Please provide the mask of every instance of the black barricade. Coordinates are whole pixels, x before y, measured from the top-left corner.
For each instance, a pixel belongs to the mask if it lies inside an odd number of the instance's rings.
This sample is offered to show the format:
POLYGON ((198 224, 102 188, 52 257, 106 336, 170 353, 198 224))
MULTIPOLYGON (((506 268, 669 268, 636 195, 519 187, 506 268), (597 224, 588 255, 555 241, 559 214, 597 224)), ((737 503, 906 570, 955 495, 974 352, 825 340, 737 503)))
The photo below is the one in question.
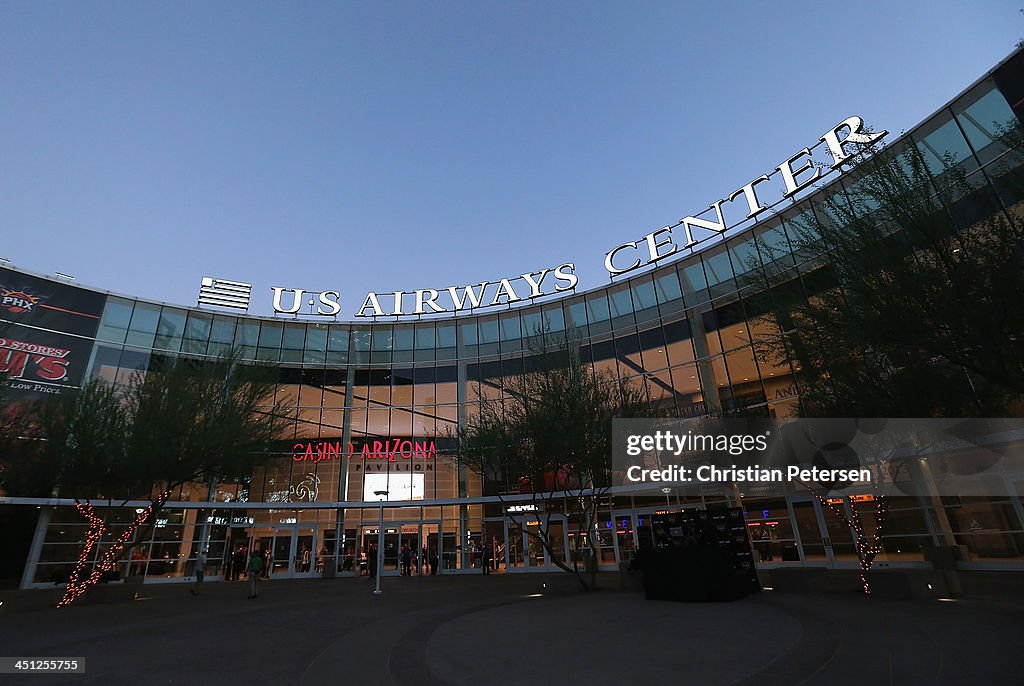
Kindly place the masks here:
POLYGON ((742 509, 737 507, 653 515, 650 531, 638 536, 640 543, 637 555, 637 565, 643 572, 645 595, 647 599, 693 602, 734 600, 760 590, 742 509))

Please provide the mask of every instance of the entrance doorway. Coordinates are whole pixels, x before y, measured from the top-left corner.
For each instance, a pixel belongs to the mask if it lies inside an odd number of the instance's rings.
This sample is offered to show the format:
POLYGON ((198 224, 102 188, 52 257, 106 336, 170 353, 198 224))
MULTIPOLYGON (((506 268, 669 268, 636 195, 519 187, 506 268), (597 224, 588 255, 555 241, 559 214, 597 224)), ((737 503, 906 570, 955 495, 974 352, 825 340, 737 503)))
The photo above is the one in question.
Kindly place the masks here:
MULTIPOLYGON (((438 549, 440 524, 435 521, 389 522, 384 524, 384 535, 383 576, 402 576, 402 550, 408 547, 410 560, 409 568, 410 576, 423 576, 430 575, 432 571, 431 564, 432 559, 434 573, 441 573, 438 549)), ((378 540, 378 530, 376 526, 364 526, 362 530, 361 550, 369 551, 372 544, 376 544, 378 540)))
MULTIPOLYGON (((796 496, 789 499, 804 564, 808 566, 822 566, 830 568, 844 567, 857 567, 858 560, 852 531, 831 512, 825 512, 817 498, 796 496)), ((844 502, 843 507, 848 508, 849 504, 844 502)))
POLYGON ((564 515, 552 515, 549 522, 546 514, 505 519, 505 558, 506 568, 508 572, 544 569, 555 567, 555 559, 571 566, 568 555, 569 549, 569 529, 564 515), (541 529, 541 517, 545 517, 544 521, 548 529, 551 550, 546 549, 540 542, 537 535, 541 529))
POLYGON ((295 524, 283 525, 276 524, 272 526, 260 527, 251 527, 247 529, 248 541, 246 545, 238 537, 232 536, 231 546, 234 551, 242 551, 232 563, 234 567, 242 566, 242 573, 236 576, 245 577, 244 570, 248 563, 249 551, 258 550, 263 555, 265 574, 270 578, 301 578, 317 576, 317 537, 315 528, 308 525, 295 524))

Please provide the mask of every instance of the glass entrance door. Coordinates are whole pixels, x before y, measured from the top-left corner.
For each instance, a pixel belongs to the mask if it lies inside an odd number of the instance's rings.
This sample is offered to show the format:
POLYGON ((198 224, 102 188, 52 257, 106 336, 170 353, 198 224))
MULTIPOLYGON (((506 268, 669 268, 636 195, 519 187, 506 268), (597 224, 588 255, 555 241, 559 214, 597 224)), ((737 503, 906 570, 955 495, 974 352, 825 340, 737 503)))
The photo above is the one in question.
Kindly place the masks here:
POLYGON ((292 527, 275 527, 272 548, 271 561, 268 575, 275 578, 287 578, 293 574, 292 560, 294 556, 293 547, 295 545, 292 527))
POLYGON ((615 546, 616 562, 630 564, 635 556, 637 545, 635 514, 627 511, 614 513, 612 519, 615 546))
POLYGON ((316 540, 315 529, 309 526, 291 525, 273 527, 273 541, 263 539, 270 547, 269 575, 276 578, 310 577, 316 575, 316 540))
MULTIPOLYGON (((384 547, 383 576, 395 576, 404 575, 406 569, 403 563, 403 554, 407 549, 409 562, 407 569, 410 576, 430 575, 432 560, 434 573, 440 573, 442 553, 439 547, 442 543, 439 539, 440 522, 387 522, 384 528, 384 547)), ((371 544, 376 544, 378 537, 377 527, 363 527, 363 550, 369 552, 371 544)))
POLYGON ((567 557, 568 545, 568 529, 565 518, 561 516, 553 516, 542 520, 529 517, 518 519, 519 527, 508 526, 510 539, 517 527, 522 532, 524 556, 523 554, 524 568, 545 569, 554 566, 554 560, 558 560, 564 564, 570 564, 567 557), (540 542, 542 521, 547 528, 550 551, 540 542))
POLYGON ((808 566, 842 567, 857 566, 857 557, 851 529, 832 512, 825 512, 817 499, 809 497, 792 497, 790 501, 796 530, 800 545, 802 560, 808 566))
POLYGON ((294 529, 292 538, 294 543, 293 564, 293 576, 310 577, 316 575, 317 542, 315 538, 315 529, 301 526, 294 529))

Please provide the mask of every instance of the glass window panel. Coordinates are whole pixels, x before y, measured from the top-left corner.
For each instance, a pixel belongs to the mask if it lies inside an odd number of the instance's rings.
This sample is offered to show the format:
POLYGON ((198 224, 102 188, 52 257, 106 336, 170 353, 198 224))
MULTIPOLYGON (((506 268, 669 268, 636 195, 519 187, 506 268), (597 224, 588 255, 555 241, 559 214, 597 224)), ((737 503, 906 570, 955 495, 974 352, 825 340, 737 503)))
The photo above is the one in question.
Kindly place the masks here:
POLYGON ((778 224, 762 232, 758 237, 758 246, 761 252, 762 261, 766 264, 779 264, 785 267, 792 266, 793 263, 789 241, 784 225, 778 224))
POLYGON ((681 340, 676 340, 668 343, 667 348, 667 352, 670 366, 674 367, 683 364, 689 363, 695 361, 695 353, 693 347, 692 339, 688 337, 681 340))
POLYGON ((184 334, 187 315, 186 311, 164 307, 161 314, 154 343, 155 348, 174 351, 179 351, 184 334))
POLYGON ((259 339, 259 348, 281 348, 283 333, 283 326, 279 323, 263 321, 261 324, 259 339))
POLYGON ((133 305, 132 301, 112 296, 108 296, 97 334, 97 339, 119 343, 124 343, 132 314, 133 305))
POLYGON ((541 314, 537 308, 528 312, 523 313, 522 318, 523 335, 529 337, 536 336, 543 333, 541 314))
POLYGON ((235 333, 235 345, 244 357, 249 358, 253 356, 258 340, 258 323, 244 320, 239 320, 235 333))
POLYGON ((159 322, 160 306, 142 302, 136 302, 125 344, 148 348, 152 347, 159 322))
POLYGON ((290 350, 302 350, 305 345, 305 338, 306 326, 303 324, 288 324, 284 326, 283 344, 283 348, 290 350))
POLYGON ((197 312, 193 311, 189 313, 183 345, 183 351, 199 354, 205 354, 207 350, 209 337, 211 332, 213 318, 212 314, 197 312))
POLYGON ((347 327, 332 325, 329 327, 328 342, 328 350, 332 352, 347 353, 349 345, 349 331, 347 327))
POLYGON ((351 334, 354 337, 352 343, 354 350, 352 362, 359 363, 365 363, 369 362, 369 355, 371 336, 371 331, 364 329, 354 329, 351 334))
POLYGON ((498 322, 496 317, 491 316, 479 320, 480 334, 480 344, 495 343, 498 341, 498 322))
POLYGON ((682 294, 677 273, 674 269, 655 277, 657 299, 659 304, 682 300, 682 294))
POLYGON ((964 130, 971 145, 977 153, 982 164, 986 164, 1008 148, 1000 139, 1008 131, 1018 126, 1015 116, 1001 93, 988 81, 977 88, 953 107, 957 118, 964 130))
POLYGON ((389 351, 392 349, 393 337, 393 332, 392 327, 386 325, 384 326, 376 326, 373 330, 371 351, 389 351))
POLYGON ((611 315, 613 317, 620 317, 630 315, 633 311, 632 297, 628 286, 619 286, 611 289, 609 302, 611 315))
POLYGON ((965 167, 968 172, 977 167, 972 157, 968 146, 957 124, 946 114, 944 113, 917 131, 913 137, 918 147, 924 155, 926 163, 933 174, 940 174, 948 163, 957 164, 967 162, 965 167))
POLYGON ((421 362, 433 361, 435 356, 435 349, 433 346, 428 348, 419 348, 414 351, 414 361, 421 362))
POLYGON ((499 319, 500 323, 501 340, 506 341, 519 340, 522 336, 521 324, 518 312, 501 315, 499 319))
POLYGON ((261 323, 259 339, 259 346, 257 352, 257 359, 263 361, 276 361, 280 360, 280 350, 283 334, 283 325, 279 323, 265 321, 261 323))
POLYGON ((475 320, 459 324, 462 338, 463 344, 467 346, 475 346, 478 342, 477 324, 475 320))
POLYGON ((565 331, 565 323, 564 316, 561 304, 555 304, 553 305, 547 305, 542 308, 542 312, 544 320, 544 324, 549 332, 554 332, 565 331))
MULTIPOLYGON (((658 303, 653 280, 649 277, 642 277, 630 284, 635 310, 642 310, 656 307, 658 303)), ((678 282, 676 286, 678 290, 678 282)))
POLYGON ((687 264, 682 267, 682 273, 679 275, 684 286, 684 290, 689 300, 689 294, 693 293, 697 301, 707 300, 707 280, 705 276, 703 264, 699 258, 695 258, 687 264))
POLYGON ((307 329, 306 334, 305 349, 308 351, 325 351, 327 344, 327 327, 323 325, 312 325, 307 329))
POLYGON ((456 332, 455 325, 451 324, 438 324, 436 329, 437 335, 437 348, 456 348, 456 332))
POLYGON ((415 327, 416 348, 419 350, 432 350, 435 346, 435 331, 433 323, 424 325, 422 324, 415 327))
POLYGON ((590 297, 586 299, 588 319, 590 323, 606 321, 610 318, 610 314, 607 295, 598 295, 590 297))
POLYGON ((371 330, 362 329, 353 331, 354 339, 354 349, 358 352, 367 352, 370 350, 371 330))
POLYGON ((749 239, 732 243, 729 247, 730 254, 734 272, 738 275, 742 275, 759 269, 761 265, 760 258, 757 248, 756 239, 750 237, 749 239))
POLYGON ((586 330, 587 323, 586 304, 581 300, 569 303, 568 308, 568 317, 569 321, 567 323, 569 328, 577 328, 586 330))
POLYGON ((732 271, 728 255, 723 249, 716 253, 703 255, 704 265, 709 287, 731 280, 732 276, 732 271))
POLYGON ((223 315, 216 315, 211 326, 210 341, 214 343, 223 344, 229 346, 233 343, 235 336, 235 328, 236 322, 235 318, 223 315))
POLYGON ((414 345, 414 335, 413 326, 409 325, 399 325, 395 327, 394 344, 395 351, 408 351, 413 349, 414 345))
POLYGON ((786 229, 791 241, 791 246, 794 253, 802 249, 809 249, 821 239, 818 229, 818 219, 813 207, 804 206, 792 215, 785 218, 786 229))
POLYGON ((603 295, 589 297, 586 301, 590 335, 595 335, 610 331, 611 329, 610 314, 607 296, 603 295))

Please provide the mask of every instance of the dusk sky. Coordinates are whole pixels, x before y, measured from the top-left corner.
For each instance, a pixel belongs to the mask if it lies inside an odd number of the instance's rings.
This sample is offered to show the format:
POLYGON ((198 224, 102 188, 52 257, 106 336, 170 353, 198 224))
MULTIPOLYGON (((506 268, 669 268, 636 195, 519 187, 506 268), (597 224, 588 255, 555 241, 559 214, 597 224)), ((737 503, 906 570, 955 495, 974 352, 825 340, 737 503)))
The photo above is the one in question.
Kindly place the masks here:
POLYGON ((367 293, 465 285, 574 262, 582 290, 608 282, 603 257, 609 249, 702 210, 775 166, 852 114, 895 136, 921 121, 1013 51, 1024 34, 1022 2, 552 2, 192 2, 194 3, 3 1, 0 6, 0 257, 34 273, 70 273, 82 284, 180 305, 194 305, 202 276, 254 283, 253 314, 270 314, 270 286, 342 291, 342 319, 350 319, 367 293))

